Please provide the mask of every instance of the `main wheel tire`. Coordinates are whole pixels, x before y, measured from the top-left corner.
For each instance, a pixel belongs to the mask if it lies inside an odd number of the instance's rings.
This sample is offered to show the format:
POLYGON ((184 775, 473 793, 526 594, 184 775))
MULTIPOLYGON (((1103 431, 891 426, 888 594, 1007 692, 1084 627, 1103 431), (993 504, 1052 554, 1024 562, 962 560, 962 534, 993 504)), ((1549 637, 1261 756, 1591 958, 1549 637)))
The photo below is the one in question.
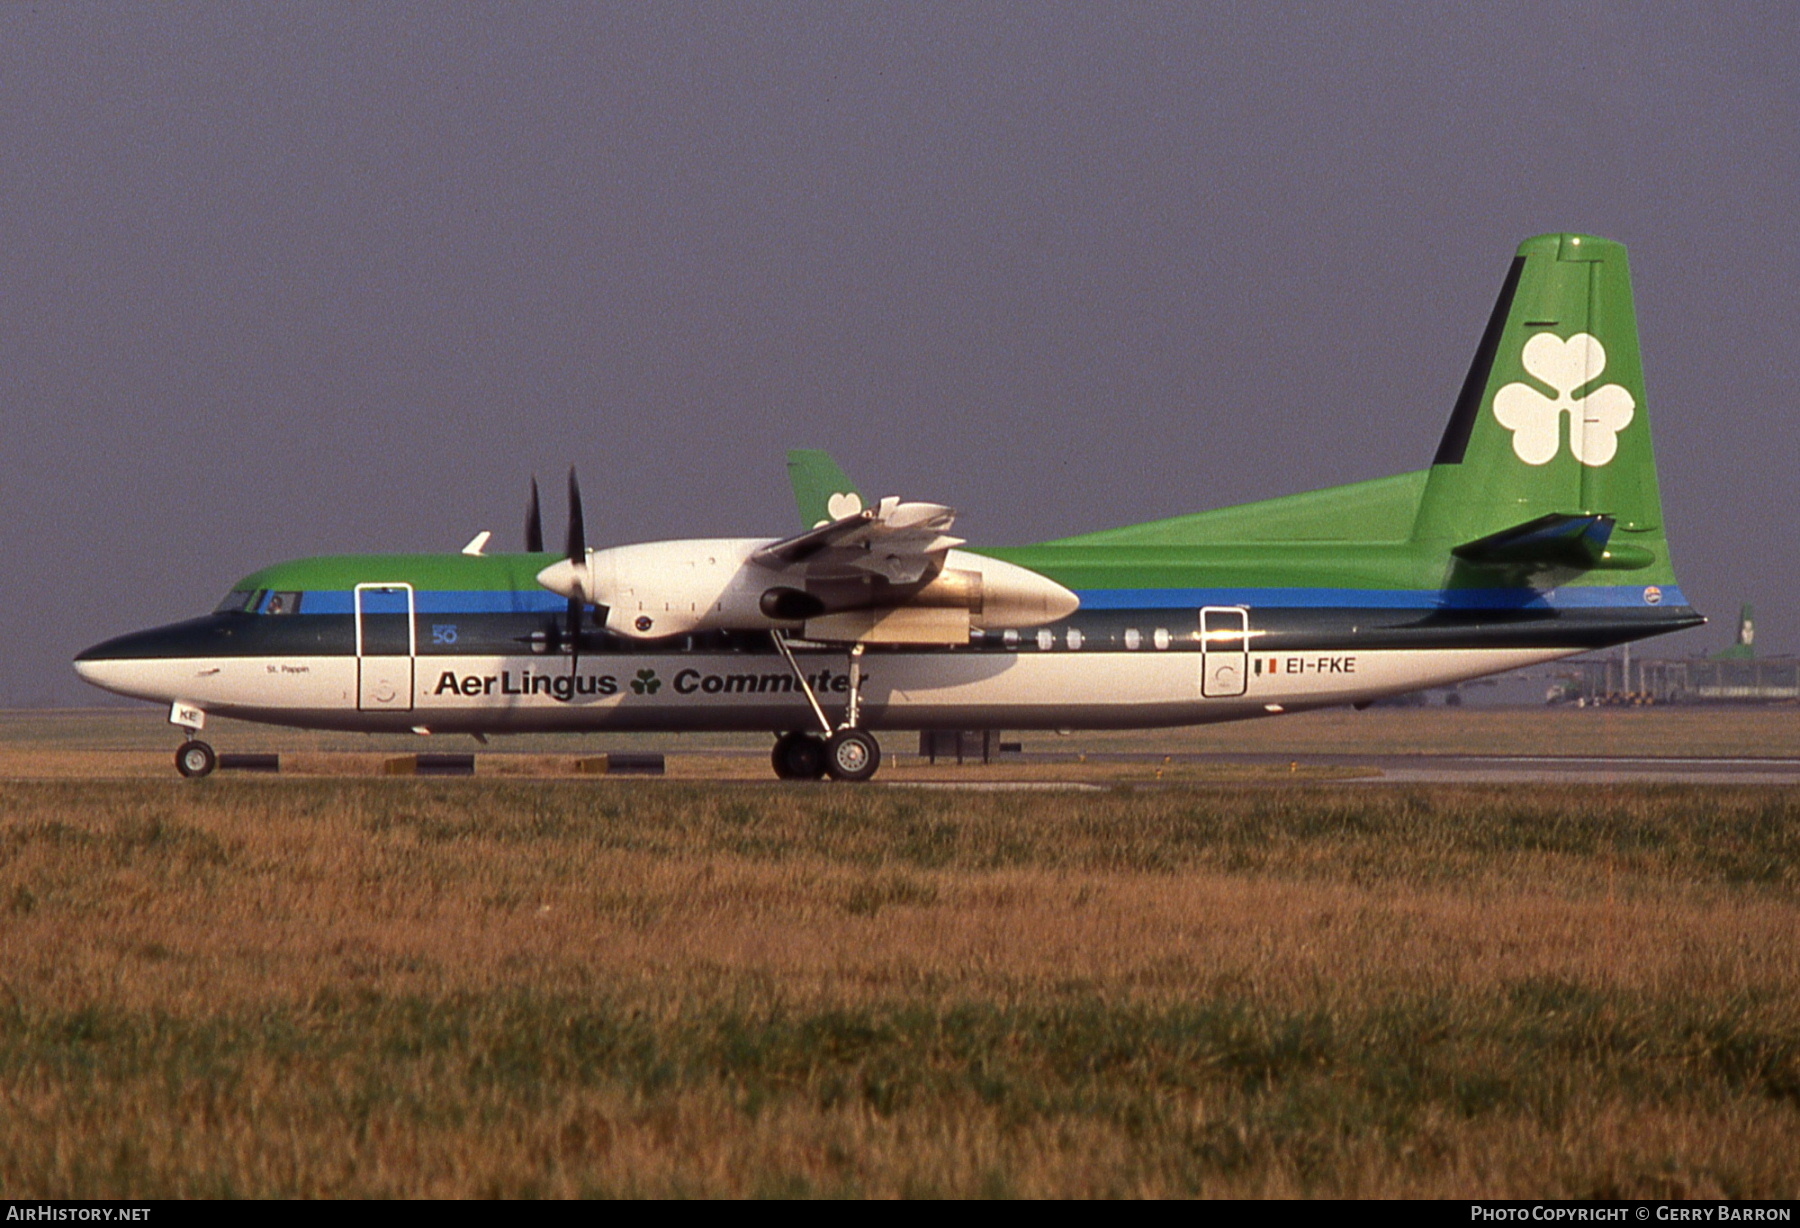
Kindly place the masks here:
POLYGON ((217 767, 217 757, 212 747, 203 741, 189 740, 179 747, 175 756, 175 763, 178 771, 184 778, 196 779, 210 775, 217 767))
POLYGON ((869 780, 879 768, 881 756, 879 745, 870 733, 856 729, 846 729, 835 733, 825 744, 826 771, 833 779, 845 782, 859 782, 869 780))
POLYGON ((776 775, 781 779, 796 780, 819 780, 826 772, 826 751, 824 742, 816 735, 800 731, 783 734, 776 742, 771 758, 776 775))
POLYGON ((778 734, 771 752, 771 765, 778 779, 786 780, 794 778, 788 760, 788 749, 791 741, 796 735, 792 733, 778 734))

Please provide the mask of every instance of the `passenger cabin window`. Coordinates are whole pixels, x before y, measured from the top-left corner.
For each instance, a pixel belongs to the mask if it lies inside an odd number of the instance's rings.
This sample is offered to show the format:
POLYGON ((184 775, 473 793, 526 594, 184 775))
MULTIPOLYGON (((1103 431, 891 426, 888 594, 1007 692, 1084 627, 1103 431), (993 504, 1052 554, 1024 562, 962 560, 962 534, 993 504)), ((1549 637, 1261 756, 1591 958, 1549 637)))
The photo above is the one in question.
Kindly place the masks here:
POLYGON ((1153 644, 1158 651, 1169 649, 1171 639, 1169 631, 1165 628, 1156 628, 1153 634, 1153 644))
POLYGON ((298 612, 302 596, 301 592, 285 591, 269 592, 269 594, 262 608, 262 612, 269 615, 284 615, 298 612))
POLYGON ((1055 640, 1054 633, 1047 629, 1040 629, 1036 635, 1037 648, 1041 651, 1049 651, 1053 648, 1055 640))
POLYGON ((1124 643, 1127 650, 1134 651, 1138 650, 1141 645, 1141 632, 1135 628, 1128 628, 1124 634, 1124 643))
POLYGON ((225 596, 215 608, 214 613, 243 612, 254 608, 262 595, 262 590, 240 590, 234 589, 225 596))
POLYGON ((1067 630, 1066 637, 1066 645, 1071 650, 1079 650, 1083 643, 1083 633, 1077 628, 1072 627, 1067 630))

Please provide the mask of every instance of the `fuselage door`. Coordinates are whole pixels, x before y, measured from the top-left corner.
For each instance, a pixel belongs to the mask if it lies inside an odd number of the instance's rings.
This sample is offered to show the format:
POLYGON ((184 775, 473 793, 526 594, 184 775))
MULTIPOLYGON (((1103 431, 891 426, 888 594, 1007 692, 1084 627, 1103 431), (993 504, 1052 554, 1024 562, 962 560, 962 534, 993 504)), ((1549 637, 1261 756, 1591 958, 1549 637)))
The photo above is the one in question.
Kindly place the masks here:
POLYGON ((1240 607, 1205 607, 1200 612, 1202 656, 1201 687, 1203 697, 1233 697, 1246 694, 1248 661, 1247 644, 1247 611, 1240 607))
POLYGON ((415 593, 408 583, 366 583, 356 585, 354 596, 356 648, 360 711, 411 711, 413 703, 416 644, 415 593))

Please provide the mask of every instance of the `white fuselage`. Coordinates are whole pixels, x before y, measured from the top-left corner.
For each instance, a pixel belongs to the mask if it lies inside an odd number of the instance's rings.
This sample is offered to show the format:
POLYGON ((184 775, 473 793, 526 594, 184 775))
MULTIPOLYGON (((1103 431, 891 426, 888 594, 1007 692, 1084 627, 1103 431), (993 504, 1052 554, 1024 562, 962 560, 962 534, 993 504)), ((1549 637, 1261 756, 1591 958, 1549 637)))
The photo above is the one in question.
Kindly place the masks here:
MULTIPOLYGON (((474 655, 241 657, 82 661, 76 666, 87 681, 124 695, 270 723, 322 728, 496 733, 571 730, 779 730, 813 725, 807 702, 781 658, 766 652, 612 652, 571 660, 555 654, 474 655)), ((1079 651, 1060 638, 1026 635, 1008 649, 871 652, 864 658, 863 723, 870 729, 991 728, 1118 728, 1195 724, 1353 703, 1545 662, 1578 650, 1570 648, 1407 649, 1231 654, 1160 650, 1149 636, 1136 651, 1079 651)), ((848 675, 843 651, 802 649, 796 658, 834 721, 845 704, 848 675)))

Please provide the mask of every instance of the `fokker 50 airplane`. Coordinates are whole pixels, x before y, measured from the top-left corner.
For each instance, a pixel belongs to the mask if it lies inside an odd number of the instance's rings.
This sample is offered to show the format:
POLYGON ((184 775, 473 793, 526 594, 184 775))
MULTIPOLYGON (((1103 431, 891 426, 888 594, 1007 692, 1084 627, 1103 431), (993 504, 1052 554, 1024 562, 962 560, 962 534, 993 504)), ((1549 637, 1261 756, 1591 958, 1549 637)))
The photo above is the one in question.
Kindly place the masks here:
POLYGON ((880 764, 874 730, 1169 727, 1360 703, 1694 626, 1702 622, 1674 583, 1657 486, 1626 253, 1615 241, 1559 233, 1530 239, 1518 249, 1430 467, 1396 476, 1011 549, 960 550, 948 507, 890 499, 864 505, 823 453, 795 453, 791 463, 807 529, 794 537, 671 541, 588 549, 572 473, 567 550, 544 553, 534 484, 526 554, 484 554, 485 533, 461 553, 322 557, 278 564, 241 579, 212 615, 115 638, 80 653, 75 668, 98 687, 172 705, 171 721, 189 731, 176 763, 190 777, 212 771, 214 752, 194 736, 209 713, 299 727, 476 734, 569 730, 772 730, 778 777, 866 780, 880 764))

